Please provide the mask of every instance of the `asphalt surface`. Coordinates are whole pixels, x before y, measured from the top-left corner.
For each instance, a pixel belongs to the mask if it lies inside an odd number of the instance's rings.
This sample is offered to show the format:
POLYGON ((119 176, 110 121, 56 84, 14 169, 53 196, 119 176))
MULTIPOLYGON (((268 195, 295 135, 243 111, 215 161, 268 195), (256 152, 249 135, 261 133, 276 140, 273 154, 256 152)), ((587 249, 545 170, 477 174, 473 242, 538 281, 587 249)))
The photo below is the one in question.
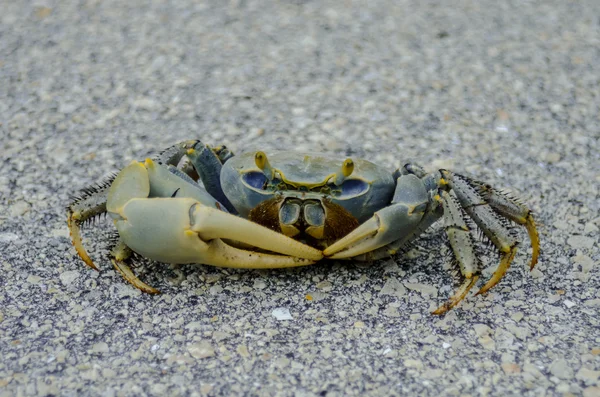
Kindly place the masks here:
MULTIPOLYGON (((600 395, 599 263, 600 107, 600 2, 596 1, 454 1, 286 2, 38 1, 0 1, 0 395, 104 395, 415 395, 600 395), (330 261, 302 269, 265 271, 228 270, 192 265, 182 267, 183 282, 166 265, 140 259, 135 273, 164 293, 158 296, 141 295, 113 271, 107 256, 113 226, 106 220, 84 230, 84 243, 102 272, 91 271, 76 255, 67 234, 65 210, 70 194, 129 163, 181 140, 196 138, 212 144, 226 144, 235 151, 292 149, 367 158, 392 170, 411 160, 429 169, 448 168, 476 177, 519 196, 536 213, 542 248, 539 264, 531 274, 526 268, 531 250, 525 233, 516 261, 500 284, 485 296, 469 295, 463 304, 442 318, 428 314, 452 294, 448 247, 440 224, 427 233, 408 254, 367 264, 330 261)), ((488 278, 499 260, 490 248, 482 253, 488 278)))

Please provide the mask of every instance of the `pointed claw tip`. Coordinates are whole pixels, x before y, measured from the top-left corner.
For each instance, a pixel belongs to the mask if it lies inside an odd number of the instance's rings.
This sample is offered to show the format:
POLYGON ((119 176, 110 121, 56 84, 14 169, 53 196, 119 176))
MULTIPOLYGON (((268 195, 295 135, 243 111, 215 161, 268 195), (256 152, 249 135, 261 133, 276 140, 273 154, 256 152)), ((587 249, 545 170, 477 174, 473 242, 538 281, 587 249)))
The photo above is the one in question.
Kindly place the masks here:
POLYGON ((538 262, 537 257, 536 257, 532 259, 529 265, 530 271, 533 271, 538 262))
POLYGON ((446 314, 450 309, 451 308, 446 306, 448 305, 446 303, 430 313, 433 315, 437 315, 440 316, 446 314))
POLYGON ((100 270, 98 268, 91 260, 87 261, 86 260, 82 258, 86 264, 88 266, 94 270, 98 272, 100 272, 100 270))
POLYGON ((532 256, 530 264, 530 272, 534 268, 538 261, 540 248, 539 243, 539 236, 534 219, 530 212, 526 218, 526 222, 525 225, 531 242, 532 250, 532 256))

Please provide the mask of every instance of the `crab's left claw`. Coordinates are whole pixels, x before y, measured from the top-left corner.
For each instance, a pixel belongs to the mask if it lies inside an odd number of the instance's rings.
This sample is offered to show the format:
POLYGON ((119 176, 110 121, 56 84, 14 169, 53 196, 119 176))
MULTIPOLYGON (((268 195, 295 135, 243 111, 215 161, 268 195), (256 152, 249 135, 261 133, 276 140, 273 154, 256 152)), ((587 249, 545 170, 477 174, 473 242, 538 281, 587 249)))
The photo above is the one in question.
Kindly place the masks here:
POLYGON ((405 175, 398 178, 396 192, 391 206, 382 209, 376 212, 373 217, 369 219, 349 234, 324 250, 324 255, 333 259, 341 259, 354 257, 374 250, 406 236, 413 232, 423 217, 428 205, 428 194, 422 182, 415 175, 405 175))
POLYGON ((237 268, 279 268, 309 265, 322 258, 321 252, 281 234, 246 220, 204 205, 193 199, 187 198, 141 198, 129 200, 118 212, 119 217, 115 222, 120 235, 127 246, 144 256, 168 263, 199 263, 217 266, 237 268), (233 240, 282 255, 250 251, 235 248, 222 240, 233 240))

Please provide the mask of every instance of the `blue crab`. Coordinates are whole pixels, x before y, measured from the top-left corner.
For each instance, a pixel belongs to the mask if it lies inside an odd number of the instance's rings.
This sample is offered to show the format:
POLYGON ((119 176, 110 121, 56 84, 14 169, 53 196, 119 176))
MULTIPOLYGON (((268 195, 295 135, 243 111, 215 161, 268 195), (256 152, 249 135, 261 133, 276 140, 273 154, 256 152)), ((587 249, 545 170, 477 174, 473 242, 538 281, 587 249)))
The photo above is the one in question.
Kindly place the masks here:
POLYGON ((130 283, 144 292, 155 293, 159 292, 138 279, 127 264, 133 252, 156 261, 175 264, 195 263, 236 268, 282 268, 310 265, 322 259, 349 259, 371 261, 394 254, 416 239, 437 220, 442 219, 462 282, 453 295, 433 313, 443 314, 458 304, 477 282, 482 266, 476 254, 470 225, 474 223, 501 254, 500 263, 491 277, 479 290, 478 294, 486 292, 501 280, 515 257, 518 241, 510 229, 510 222, 525 226, 532 244, 531 270, 538 261, 539 239, 532 213, 525 205, 486 184, 447 170, 441 170, 428 174, 418 165, 408 164, 392 173, 366 160, 337 158, 323 155, 288 152, 265 153, 261 151, 234 156, 226 147, 212 147, 196 140, 179 143, 142 162, 133 161, 116 175, 83 190, 68 207, 68 224, 76 251, 86 264, 97 270, 82 244, 79 227, 86 221, 106 211, 112 219, 120 236, 110 254, 113 265, 130 283))

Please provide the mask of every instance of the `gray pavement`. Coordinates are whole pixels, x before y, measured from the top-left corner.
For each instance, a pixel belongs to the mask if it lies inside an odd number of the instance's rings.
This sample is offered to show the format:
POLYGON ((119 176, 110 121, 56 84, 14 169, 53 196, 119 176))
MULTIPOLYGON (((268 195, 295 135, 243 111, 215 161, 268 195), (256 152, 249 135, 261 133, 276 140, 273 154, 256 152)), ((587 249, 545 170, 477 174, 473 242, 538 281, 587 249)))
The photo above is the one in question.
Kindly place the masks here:
MULTIPOLYGON (((272 2, 114 1, 0 1, 0 395, 98 395, 109 396, 170 395, 486 395, 501 396, 600 395, 599 187, 600 183, 600 1, 393 1, 345 2, 291 1, 272 2), (532 273, 525 270, 530 253, 526 233, 516 261, 503 281, 486 296, 470 296, 460 307, 441 318, 428 314, 451 294, 453 282, 447 269, 448 247, 438 224, 407 254, 370 264, 326 262, 305 269, 265 271, 226 270, 201 266, 183 266, 183 283, 163 264, 141 260, 135 272, 164 293, 159 296, 143 295, 124 282, 106 259, 113 225, 104 220, 85 230, 84 244, 103 272, 90 271, 77 257, 67 234, 64 209, 70 194, 130 162, 185 138, 227 145, 237 152, 260 148, 320 151, 367 158, 392 169, 413 160, 432 170, 445 167, 477 177, 520 196, 537 213, 542 249, 540 263, 532 273)), ((490 251, 483 258, 488 278, 499 259, 490 251)))

